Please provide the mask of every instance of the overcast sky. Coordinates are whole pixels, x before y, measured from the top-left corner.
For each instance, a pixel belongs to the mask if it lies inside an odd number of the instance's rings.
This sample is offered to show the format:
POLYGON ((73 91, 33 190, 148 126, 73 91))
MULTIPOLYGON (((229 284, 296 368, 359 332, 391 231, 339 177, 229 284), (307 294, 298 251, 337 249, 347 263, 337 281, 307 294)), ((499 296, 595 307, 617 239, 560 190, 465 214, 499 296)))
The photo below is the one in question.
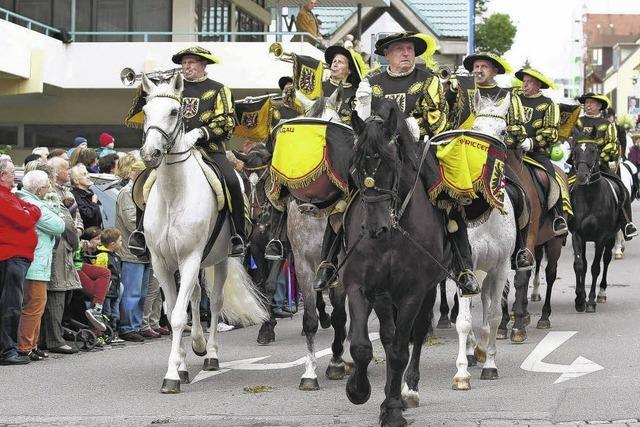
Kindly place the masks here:
MULTIPOLYGON (((493 13, 506 13, 510 15, 518 30, 511 50, 505 54, 505 59, 516 69, 520 68, 527 57, 533 67, 553 78, 570 77, 570 59, 576 51, 577 45, 574 40, 579 29, 574 22, 584 11, 588 13, 623 13, 640 14, 640 0, 535 0, 527 2, 519 0, 489 0, 487 16, 493 13)), ((640 19, 637 26, 640 33, 640 19)))

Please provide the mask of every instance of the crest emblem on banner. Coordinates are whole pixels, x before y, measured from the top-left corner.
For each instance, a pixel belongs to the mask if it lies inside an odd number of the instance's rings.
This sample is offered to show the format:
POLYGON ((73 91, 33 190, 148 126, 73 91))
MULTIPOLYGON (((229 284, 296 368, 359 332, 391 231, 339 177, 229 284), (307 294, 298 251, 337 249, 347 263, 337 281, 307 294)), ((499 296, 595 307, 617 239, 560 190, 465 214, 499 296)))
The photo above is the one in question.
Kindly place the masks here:
POLYGON ((406 107, 406 94, 404 93, 397 93, 393 94, 389 94, 385 95, 385 98, 390 99, 396 102, 402 112, 407 112, 405 111, 406 107))
POLYGON ((241 121, 241 125, 247 128, 253 128, 257 126, 258 122, 258 111, 254 111, 256 112, 243 112, 242 115, 241 121))
POLYGON ((315 83, 314 76, 315 70, 303 64, 301 64, 300 74, 299 79, 299 88, 305 93, 310 93, 314 91, 315 87, 315 83))
POLYGON ((199 106, 199 98, 188 97, 183 99, 183 104, 182 102, 183 112, 183 116, 188 119, 193 117, 197 114, 199 106))

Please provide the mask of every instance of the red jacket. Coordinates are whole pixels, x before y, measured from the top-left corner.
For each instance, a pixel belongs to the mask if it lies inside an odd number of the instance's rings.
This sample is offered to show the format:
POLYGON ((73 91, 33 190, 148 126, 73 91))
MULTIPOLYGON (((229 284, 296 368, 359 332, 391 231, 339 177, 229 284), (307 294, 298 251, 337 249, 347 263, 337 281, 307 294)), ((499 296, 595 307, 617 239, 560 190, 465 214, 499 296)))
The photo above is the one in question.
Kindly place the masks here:
POLYGON ((22 200, 12 193, 5 187, 0 184, 0 262, 15 257, 22 257, 32 261, 38 240, 36 232, 36 224, 41 215, 40 209, 36 206, 22 200))

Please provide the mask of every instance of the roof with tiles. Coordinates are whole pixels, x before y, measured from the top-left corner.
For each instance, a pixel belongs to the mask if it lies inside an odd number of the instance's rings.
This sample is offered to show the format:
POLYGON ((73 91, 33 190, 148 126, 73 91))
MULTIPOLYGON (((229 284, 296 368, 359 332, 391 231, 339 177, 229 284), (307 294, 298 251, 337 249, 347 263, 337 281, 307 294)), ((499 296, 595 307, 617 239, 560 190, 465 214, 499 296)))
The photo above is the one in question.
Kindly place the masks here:
POLYGON ((334 7, 330 8, 322 7, 315 7, 313 12, 321 22, 320 29, 320 34, 331 34, 337 30, 339 26, 347 20, 351 15, 357 11, 357 7, 334 7))
POLYGON ((403 0, 407 5, 413 9, 434 32, 439 37, 456 37, 466 38, 467 34, 468 6, 468 0, 403 0))

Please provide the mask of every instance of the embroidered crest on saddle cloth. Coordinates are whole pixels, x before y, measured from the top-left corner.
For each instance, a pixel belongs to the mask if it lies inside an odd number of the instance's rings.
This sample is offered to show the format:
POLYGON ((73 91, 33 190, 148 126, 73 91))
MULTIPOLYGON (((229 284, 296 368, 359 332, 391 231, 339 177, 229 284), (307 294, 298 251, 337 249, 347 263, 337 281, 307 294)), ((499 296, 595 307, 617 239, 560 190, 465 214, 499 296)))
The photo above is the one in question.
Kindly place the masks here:
POLYGON ((404 93, 396 93, 394 94, 387 94, 386 93, 385 98, 390 99, 396 102, 402 112, 406 112, 406 94, 404 93))
POLYGON ((183 114, 184 118, 188 118, 187 119, 195 117, 198 111, 199 107, 199 103, 200 99, 192 97, 185 97, 182 102, 183 114))

